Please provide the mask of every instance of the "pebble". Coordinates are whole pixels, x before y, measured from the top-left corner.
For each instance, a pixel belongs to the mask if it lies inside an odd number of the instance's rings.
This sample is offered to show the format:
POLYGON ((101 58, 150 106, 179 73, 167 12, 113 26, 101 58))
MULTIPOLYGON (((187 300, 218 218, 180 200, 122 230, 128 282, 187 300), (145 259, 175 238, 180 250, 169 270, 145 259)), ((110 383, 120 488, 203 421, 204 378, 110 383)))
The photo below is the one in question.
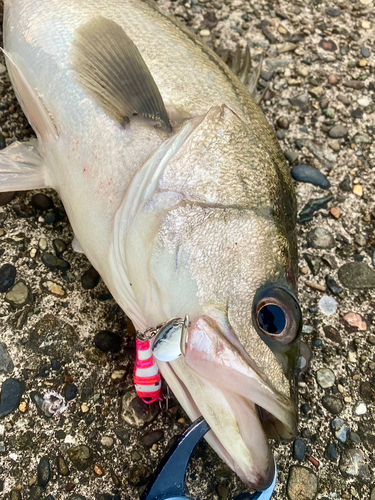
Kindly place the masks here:
POLYGON ((335 125, 330 129, 328 134, 329 136, 330 137, 336 139, 340 138, 344 138, 348 136, 348 131, 344 126, 340 125, 335 125))
POLYGON ((9 378, 4 381, 1 387, 0 404, 0 418, 2 418, 14 411, 19 405, 22 396, 25 390, 25 384, 18 380, 13 378, 9 378))
POLYGON ((319 43, 319 47, 326 51, 333 52, 334 52, 337 50, 337 46, 335 42, 332 40, 327 39, 323 38, 319 43))
POLYGON ((336 85, 339 81, 339 80, 336 74, 330 74, 328 77, 328 82, 332 85, 336 85))
POLYGON ((56 254, 58 256, 62 255, 67 249, 67 244, 62 239, 58 238, 57 238, 53 240, 52 244, 56 254))
POLYGON ((54 203, 52 199, 48 196, 41 193, 39 193, 32 196, 31 201, 31 205, 36 209, 42 211, 50 210, 54 207, 54 203))
POLYGON ((304 441, 300 439, 296 439, 293 443, 293 458, 296 460, 302 461, 305 457, 306 445, 304 441))
POLYGON ((27 286, 23 281, 20 281, 14 285, 7 293, 5 297, 6 301, 10 303, 13 307, 18 308, 23 306, 30 300, 31 296, 30 291, 27 286))
POLYGON ((288 150, 284 152, 286 158, 290 165, 292 165, 296 162, 298 158, 298 154, 294 151, 290 150, 288 150))
POLYGON ((68 476, 70 471, 66 462, 63 457, 59 456, 58 458, 57 456, 56 462, 58 474, 62 476, 68 476))
POLYGON ((74 466, 80 471, 85 471, 89 466, 92 461, 93 455, 91 450, 88 446, 84 445, 78 445, 80 446, 75 446, 69 449, 68 452, 69 457, 74 466))
POLYGON ((99 274, 94 267, 91 266, 88 270, 85 271, 81 277, 81 283, 83 288, 87 290, 94 289, 98 284, 100 279, 100 275, 99 274))
POLYGON ((129 425, 136 427, 143 427, 147 423, 151 422, 156 416, 160 410, 159 404, 156 402, 151 404, 147 404, 142 401, 132 389, 126 393, 122 398, 121 403, 121 418, 129 425))
POLYGON ((355 414, 358 416, 359 416, 363 415, 367 413, 367 406, 362 402, 358 402, 355 407, 354 410, 355 414))
POLYGON ((314 87, 309 90, 310 95, 311 95, 317 99, 320 99, 322 96, 324 92, 324 89, 320 86, 316 86, 318 87, 314 87))
POLYGON ((44 489, 38 485, 33 485, 35 486, 32 486, 29 492, 28 500, 42 500, 42 498, 44 495, 44 489))
POLYGON ((309 183, 322 188, 323 189, 328 189, 331 185, 326 176, 321 172, 317 169, 311 166, 303 164, 299 164, 292 169, 291 174, 293 178, 297 181, 302 182, 309 183))
POLYGON ((303 112, 305 112, 309 111, 310 107, 310 98, 308 94, 301 94, 296 96, 289 99, 289 102, 293 105, 291 106, 295 106, 298 108, 303 112))
POLYGON ((341 443, 345 443, 347 440, 348 434, 350 430, 349 426, 347 425, 345 421, 339 418, 335 418, 331 423, 331 427, 333 431, 335 436, 341 443))
POLYGON ((164 432, 161 430, 156 430, 148 433, 144 435, 141 439, 142 444, 146 447, 147 447, 151 448, 153 444, 157 443, 159 441, 164 438, 164 432))
POLYGON ((122 337, 114 332, 104 330, 97 333, 94 338, 94 342, 96 347, 105 353, 110 352, 115 353, 120 352, 122 343, 122 337))
POLYGON ((362 247, 366 245, 367 241, 367 240, 362 234, 358 233, 354 235, 354 241, 357 245, 362 247))
POLYGON ((49 280, 48 280, 41 282, 41 288, 45 291, 59 298, 65 298, 67 294, 65 290, 58 284, 49 280))
POLYGON ((199 33, 201 37, 209 37, 211 33, 210 32, 208 29, 202 29, 199 33))
POLYGON ((339 8, 330 7, 325 10, 325 11, 328 16, 333 17, 339 17, 341 14, 341 9, 339 8))
POLYGON ((352 191, 356 196, 361 197, 363 196, 363 189, 362 185, 358 184, 355 184, 352 191))
POLYGON ((361 25, 362 27, 363 28, 367 30, 371 29, 371 23, 367 21, 362 21, 361 25))
POLYGON ((325 451, 325 458, 333 462, 336 462, 338 458, 337 448, 336 447, 333 443, 329 443, 326 448, 325 451))
POLYGON ((344 290, 338 285, 332 276, 328 275, 326 277, 326 283, 328 288, 334 295, 338 295, 342 294, 344 290))
POLYGON ((366 97, 358 99, 358 101, 357 101, 360 106, 365 107, 369 106, 371 103, 371 101, 366 97))
POLYGON ((12 489, 10 493, 9 500, 22 500, 21 492, 19 490, 15 489, 12 489))
POLYGON ((317 381, 320 386, 324 389, 332 387, 335 383, 335 375, 333 371, 331 369, 327 368, 321 368, 317 371, 316 375, 317 381))
POLYGON ((124 445, 128 445, 129 443, 130 435, 128 430, 124 428, 115 428, 114 431, 116 435, 124 445))
POLYGON ((349 351, 348 354, 348 361, 351 363, 355 363, 353 364, 357 363, 357 357, 355 352, 351 351, 349 351))
POLYGON ((324 295, 320 300, 318 306, 321 312, 327 316, 333 315, 336 312, 337 308, 337 301, 332 297, 326 296, 328 295, 324 295))
POLYGON ((367 325, 366 321, 363 320, 361 315, 353 312, 348 312, 350 313, 345 314, 342 319, 349 326, 355 328, 360 331, 366 331, 367 329, 367 325))
POLYGON ((287 117, 283 116, 282 116, 278 118, 276 123, 279 128, 287 130, 289 127, 289 121, 287 117))
POLYGON ((77 396, 78 392, 78 389, 76 385, 72 384, 69 384, 65 387, 64 394, 66 401, 70 401, 74 400, 77 396))
POLYGON ((0 342, 0 373, 4 373, 4 374, 12 372, 14 368, 14 364, 12 359, 9 354, 8 349, 6 344, 2 342, 0 342))
POLYGON ((363 480, 367 482, 371 479, 371 474, 364 455, 362 451, 358 449, 350 449, 343 452, 339 464, 340 470, 344 477, 348 478, 359 477, 363 480))
POLYGON ((346 175, 344 179, 340 182, 339 186, 341 190, 345 192, 349 192, 352 191, 351 180, 349 175, 346 175))
POLYGON ((318 487, 318 480, 315 474, 308 469, 304 467, 298 466, 292 466, 289 471, 289 474, 287 486, 287 493, 290 500, 311 500, 315 499, 317 493, 318 487))
POLYGON ((361 46, 361 55, 366 58, 369 58, 371 55, 371 50, 368 48, 363 46, 362 48, 361 46))
POLYGON ((335 245, 335 241, 331 233, 324 228, 318 227, 308 233, 307 238, 307 242, 309 246, 318 249, 322 248, 327 249, 334 248, 335 245))
POLYGON ((375 288, 375 271, 363 262, 349 262, 340 267, 338 271, 338 277, 342 285, 350 290, 361 289, 371 289, 375 288))
POLYGON ((7 263, 3 265, 2 265, 0 269, 0 292, 2 293, 6 291, 11 287, 13 286, 15 281, 16 275, 16 268, 11 264, 7 263))
POLYGON ((102 446, 108 449, 112 448, 113 444, 114 444, 114 440, 112 437, 108 436, 104 436, 101 438, 101 442, 102 446))
MULTIPOLYGON (((16 194, 16 192, 3 192, 5 193, 0 193, 0 206, 3 206, 8 204, 9 202, 13 200, 16 194)), ((5 139, 4 142, 4 146, 1 139, 2 135, 0 133, 0 150, 4 148, 5 146, 5 139)))
POLYGON ((51 253, 45 253, 42 257, 42 261, 52 272, 59 271, 65 272, 69 270, 71 266, 68 262, 63 259, 62 259, 51 253))
POLYGON ((340 333, 337 329, 330 325, 327 325, 323 327, 323 331, 324 331, 326 337, 333 342, 337 343, 338 344, 342 344, 342 339, 340 333))
POLYGON ((327 208, 327 204, 333 199, 333 195, 328 195, 321 198, 311 199, 303 208, 299 215, 299 221, 298 219, 299 224, 303 224, 303 223, 311 221, 313 218, 313 214, 320 209, 327 208))
POLYGON ((38 485, 44 488, 46 487, 51 478, 51 469, 49 459, 46 455, 40 459, 37 470, 37 475, 38 485))
POLYGON ((336 415, 340 414, 344 407, 343 403, 339 397, 328 395, 322 398, 322 404, 324 408, 328 410, 331 414, 336 415))
POLYGON ((339 209, 335 207, 331 207, 329 210, 329 212, 335 219, 339 219, 341 217, 341 213, 339 209))

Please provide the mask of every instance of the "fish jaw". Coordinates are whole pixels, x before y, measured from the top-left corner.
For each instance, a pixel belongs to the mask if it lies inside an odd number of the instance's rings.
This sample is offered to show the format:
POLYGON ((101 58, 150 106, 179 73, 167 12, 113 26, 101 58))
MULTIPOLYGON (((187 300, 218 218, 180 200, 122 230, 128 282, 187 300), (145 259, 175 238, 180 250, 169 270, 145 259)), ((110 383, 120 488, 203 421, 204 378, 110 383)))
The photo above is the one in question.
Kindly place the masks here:
POLYGON ((275 438, 290 439, 296 435, 296 413, 291 399, 275 391, 270 384, 262 375, 230 331, 224 332, 212 317, 203 315, 195 319, 189 328, 185 354, 171 363, 159 363, 162 373, 174 393, 190 417, 194 419, 202 415, 211 427, 211 431, 206 438, 210 445, 246 485, 257 490, 265 490, 271 483, 274 476, 274 460, 268 440, 269 434, 275 438), (263 422, 262 414, 266 416, 263 422))

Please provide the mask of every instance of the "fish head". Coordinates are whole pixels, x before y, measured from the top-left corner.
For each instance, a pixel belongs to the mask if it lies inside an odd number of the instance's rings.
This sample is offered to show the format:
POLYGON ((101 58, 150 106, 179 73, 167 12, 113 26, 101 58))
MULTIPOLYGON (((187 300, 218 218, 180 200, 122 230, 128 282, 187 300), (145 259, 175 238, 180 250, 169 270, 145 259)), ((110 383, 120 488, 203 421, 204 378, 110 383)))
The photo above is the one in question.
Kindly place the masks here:
MULTIPOLYGON (((226 106, 212 108, 205 116, 183 128, 163 152, 150 160, 154 165, 145 169, 151 174, 141 197, 129 197, 133 213, 127 226, 124 261, 134 297, 140 312, 137 316, 146 318, 146 326, 152 326, 172 318, 189 315, 190 320, 184 354, 170 362, 159 362, 162 374, 191 419, 203 415, 212 429, 206 438, 219 455, 239 476, 246 484, 259 490, 267 488, 273 479, 274 462, 268 438, 292 439, 296 432, 295 371, 301 325, 301 313, 296 296, 296 244, 294 232, 295 208, 293 188, 282 152, 260 113, 253 126, 226 106)), ((142 182, 138 178, 135 191, 139 192, 142 182)))

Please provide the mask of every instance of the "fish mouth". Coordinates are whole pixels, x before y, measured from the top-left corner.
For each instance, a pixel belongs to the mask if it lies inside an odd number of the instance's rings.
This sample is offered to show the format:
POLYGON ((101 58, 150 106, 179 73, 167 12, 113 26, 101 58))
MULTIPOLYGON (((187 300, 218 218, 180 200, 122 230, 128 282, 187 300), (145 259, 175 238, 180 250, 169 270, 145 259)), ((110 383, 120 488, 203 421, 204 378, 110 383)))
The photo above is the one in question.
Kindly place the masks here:
POLYGON ((158 362, 163 375, 175 395, 189 416, 193 420, 202 415, 210 426, 211 430, 206 436, 207 441, 220 457, 240 478, 246 485, 259 491, 266 489, 273 481, 275 470, 274 460, 268 439, 292 439, 296 433, 296 413, 291 399, 275 390, 267 379, 261 376, 246 352, 235 338, 228 338, 212 318, 202 316, 193 322, 189 330, 185 355, 170 363, 158 362))

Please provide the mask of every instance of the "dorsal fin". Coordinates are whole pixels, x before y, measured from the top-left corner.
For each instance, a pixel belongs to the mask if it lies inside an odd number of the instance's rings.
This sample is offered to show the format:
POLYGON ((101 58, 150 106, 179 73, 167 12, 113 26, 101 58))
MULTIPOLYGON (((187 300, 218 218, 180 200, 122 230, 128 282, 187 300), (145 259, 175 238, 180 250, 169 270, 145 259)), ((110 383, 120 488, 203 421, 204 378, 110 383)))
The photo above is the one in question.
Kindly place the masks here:
POLYGON ((115 22, 100 16, 94 18, 77 29, 73 43, 73 66, 77 79, 80 83, 104 110, 110 116, 123 125, 127 124, 130 117, 136 114, 155 120, 161 120, 170 131, 171 126, 164 103, 158 88, 149 70, 138 49, 123 29, 115 22))

